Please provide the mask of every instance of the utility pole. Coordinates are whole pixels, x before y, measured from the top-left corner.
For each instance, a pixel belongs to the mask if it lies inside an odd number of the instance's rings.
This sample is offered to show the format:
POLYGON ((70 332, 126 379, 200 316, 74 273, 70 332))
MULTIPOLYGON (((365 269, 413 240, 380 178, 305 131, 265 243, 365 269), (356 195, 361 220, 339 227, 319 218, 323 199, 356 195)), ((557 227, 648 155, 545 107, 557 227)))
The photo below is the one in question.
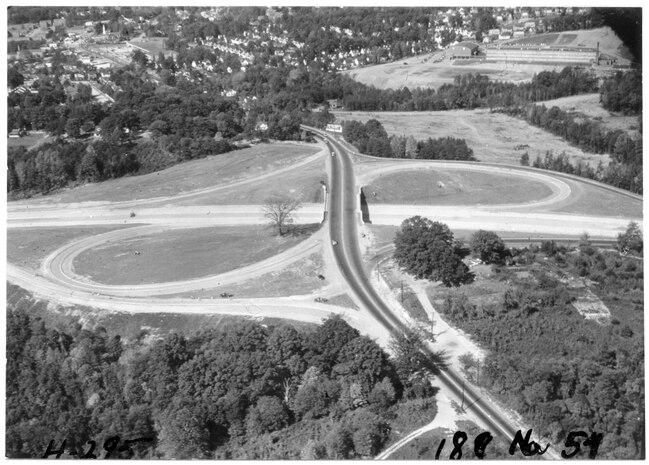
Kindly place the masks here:
POLYGON ((401 280, 401 303, 403 303, 403 280, 401 280))

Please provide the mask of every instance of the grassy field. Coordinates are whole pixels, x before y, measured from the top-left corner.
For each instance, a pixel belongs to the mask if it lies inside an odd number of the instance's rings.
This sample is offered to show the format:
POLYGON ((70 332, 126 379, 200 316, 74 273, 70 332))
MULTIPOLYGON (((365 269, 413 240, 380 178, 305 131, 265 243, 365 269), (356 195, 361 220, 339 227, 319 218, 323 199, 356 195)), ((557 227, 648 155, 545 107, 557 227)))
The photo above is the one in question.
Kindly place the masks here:
POLYGON ((570 145, 561 138, 528 124, 522 120, 501 114, 492 114, 487 110, 474 110, 470 111, 454 110, 435 112, 334 112, 338 121, 355 120, 364 122, 370 119, 376 119, 381 122, 389 135, 410 135, 419 140, 430 138, 452 137, 466 140, 468 146, 473 150, 475 158, 481 161, 519 165, 521 155, 526 151, 532 161, 539 155, 542 159, 548 150, 557 155, 565 151, 573 163, 580 160, 595 167, 601 159, 606 166, 609 160, 608 156, 585 152, 570 145), (527 145, 524 149, 517 150, 516 146, 527 145))
POLYGON ((218 299, 222 293, 228 293, 237 298, 278 297, 307 294, 312 292, 327 284, 327 280, 319 280, 318 275, 323 273, 323 262, 320 253, 315 253, 292 264, 287 268, 266 274, 235 284, 220 286, 212 289, 196 292, 192 292, 175 295, 165 296, 170 298, 183 297, 192 297, 200 299, 218 299))
POLYGON ((600 94, 597 93, 572 96, 548 101, 540 102, 548 108, 555 106, 576 116, 600 122, 607 130, 615 130, 619 129, 627 132, 633 137, 639 136, 639 124, 637 116, 626 116, 619 114, 614 114, 609 112, 602 107, 599 102, 600 94))
POLYGON ((359 308, 353 300, 349 295, 345 293, 346 294, 340 294, 333 297, 329 298, 327 303, 333 305, 350 308, 355 310, 359 310, 359 308))
POLYGON ((16 147, 24 147, 28 149, 34 148, 43 143, 47 140, 48 136, 45 132, 32 131, 29 135, 17 138, 7 138, 7 148, 16 147))
POLYGON ((40 267, 41 261, 50 253, 62 246, 74 240, 128 227, 132 227, 138 225, 112 226, 80 227, 38 228, 7 228, 7 258, 8 262, 28 268, 36 269, 40 267))
POLYGON ((153 236, 144 236, 87 250, 78 255, 74 262, 75 272, 97 282, 113 285, 128 284, 144 284, 183 280, 218 274, 252 264, 281 252, 305 239, 306 235, 277 237, 268 227, 261 226, 236 227, 199 228, 186 230, 173 230, 153 236), (136 256, 135 251, 141 252, 136 256))
POLYGON ((307 203, 320 203, 324 201, 324 194, 321 183, 327 181, 327 177, 325 159, 323 158, 296 169, 259 180, 253 183, 243 185, 175 202, 178 205, 218 205, 263 204, 271 195, 282 194, 307 203))
POLYGON ((602 188, 580 182, 566 179, 562 180, 571 186, 572 194, 569 199, 547 207, 542 208, 542 210, 589 215, 596 215, 616 217, 643 218, 643 202, 629 197, 613 193, 602 188))
POLYGON ((261 175, 268 171, 288 166, 318 152, 319 148, 315 145, 274 143, 258 145, 253 147, 179 164, 161 171, 139 176, 126 177, 64 190, 40 199, 49 202, 124 201, 168 196, 232 182, 261 175))
POLYGON ((552 194, 552 190, 542 183, 521 177, 500 175, 471 171, 463 171, 449 170, 445 172, 434 170, 421 170, 412 172, 404 172, 382 175, 363 188, 369 205, 376 203, 410 204, 417 205, 484 205, 527 202, 544 198, 552 194))

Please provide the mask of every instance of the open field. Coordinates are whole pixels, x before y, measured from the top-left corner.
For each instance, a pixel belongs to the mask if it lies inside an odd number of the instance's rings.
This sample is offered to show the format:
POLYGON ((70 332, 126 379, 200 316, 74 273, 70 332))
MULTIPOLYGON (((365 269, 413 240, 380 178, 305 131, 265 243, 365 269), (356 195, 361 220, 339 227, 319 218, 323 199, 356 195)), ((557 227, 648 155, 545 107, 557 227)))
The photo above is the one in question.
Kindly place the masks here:
POLYGON ((596 94, 586 94, 566 97, 537 103, 542 104, 549 108, 555 106, 576 116, 584 117, 598 121, 609 130, 615 130, 619 129, 627 132, 633 137, 639 136, 639 125, 637 116, 626 116, 619 114, 610 113, 599 104, 600 94, 596 94))
POLYGON ((7 228, 7 261, 23 267, 38 269, 42 260, 50 253, 62 246, 77 239, 107 232, 137 225, 113 226, 79 227, 41 228, 7 228))
POLYGON ((201 299, 220 299, 221 293, 227 293, 236 298, 254 298, 281 297, 308 294, 326 285, 329 281, 319 279, 318 275, 323 273, 323 262, 320 253, 315 253, 300 260, 281 270, 264 274, 260 276, 234 284, 225 285, 202 291, 163 296, 168 298, 189 297, 201 299))
POLYGON ((151 236, 143 236, 86 250, 80 253, 74 261, 74 268, 76 273, 99 283, 112 285, 129 284, 146 284, 185 280, 221 273, 252 264, 281 252, 303 240, 306 236, 277 236, 269 227, 261 226, 242 227, 199 228, 184 230, 171 230, 151 236))
POLYGON ((48 196, 30 200, 30 202, 39 201, 51 203, 56 202, 66 203, 94 201, 124 201, 171 196, 213 186, 223 185, 244 179, 261 175, 268 171, 289 166, 318 152, 321 148, 315 145, 274 143, 258 145, 247 149, 239 150, 179 164, 161 171, 139 176, 126 177, 64 190, 48 196))
POLYGON ((154 38, 142 38, 134 39, 129 42, 134 45, 142 48, 150 52, 153 56, 158 57, 159 53, 163 53, 166 57, 171 54, 175 56, 175 52, 164 47, 164 43, 167 38, 165 37, 156 37, 154 38))
POLYGON ((547 151, 551 151, 556 155, 565 152, 573 163, 581 161, 595 167, 601 159, 605 166, 609 161, 608 155, 600 155, 583 151, 570 145, 561 138, 528 124, 522 120, 498 113, 491 113, 487 110, 454 110, 435 112, 334 112, 338 121, 353 120, 364 122, 370 119, 375 119, 381 122, 389 135, 410 135, 419 140, 430 138, 452 137, 466 140, 468 146, 473 150, 475 158, 481 161, 519 165, 521 155, 527 151, 532 162, 539 155, 542 159, 547 151), (520 145, 528 146, 523 149, 515 150, 520 145))
POLYGON ((374 86, 381 89, 396 89, 404 87, 412 88, 438 88, 445 84, 452 84, 456 76, 472 73, 486 75, 492 80, 511 82, 517 83, 531 80, 533 75, 545 70, 559 70, 563 67, 544 64, 483 63, 476 60, 469 64, 461 60, 450 61, 444 58, 436 62, 434 57, 440 57, 439 52, 433 54, 419 55, 394 62, 354 69, 344 72, 357 81, 367 85, 374 86))
POLYGON ((47 133, 38 131, 33 131, 28 135, 17 138, 7 138, 7 148, 16 147, 25 147, 26 149, 30 149, 35 147, 45 142, 49 137, 47 133))
POLYGON ((402 172, 383 175, 371 182, 364 190, 370 209, 373 203, 428 205, 484 205, 528 202, 544 198, 552 194, 552 190, 542 183, 521 177, 500 175, 471 171, 455 171, 420 170, 409 172, 402 172))

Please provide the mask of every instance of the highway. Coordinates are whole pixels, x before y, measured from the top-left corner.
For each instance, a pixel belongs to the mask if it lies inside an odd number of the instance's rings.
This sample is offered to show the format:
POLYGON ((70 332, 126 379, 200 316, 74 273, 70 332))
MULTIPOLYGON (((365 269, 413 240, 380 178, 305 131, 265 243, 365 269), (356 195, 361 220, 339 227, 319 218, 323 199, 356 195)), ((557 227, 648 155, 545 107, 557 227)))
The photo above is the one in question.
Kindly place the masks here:
MULTIPOLYGON (((328 142, 332 149, 329 206, 329 227, 335 259, 352 292, 370 314, 392 334, 397 334, 406 330, 406 326, 383 301, 370 283, 365 271, 358 241, 358 224, 360 220, 360 213, 358 209, 358 194, 351 157, 345 148, 322 131, 309 127, 304 127, 328 142)), ((464 385, 461 377, 451 366, 437 373, 437 377, 456 397, 460 401, 463 397, 465 408, 476 415, 490 428, 492 434, 501 434, 508 440, 512 439, 519 427, 511 424, 507 418, 493 407, 480 400, 480 396, 469 387, 464 385)), ((432 349, 428 348, 429 355, 433 355, 432 349)))

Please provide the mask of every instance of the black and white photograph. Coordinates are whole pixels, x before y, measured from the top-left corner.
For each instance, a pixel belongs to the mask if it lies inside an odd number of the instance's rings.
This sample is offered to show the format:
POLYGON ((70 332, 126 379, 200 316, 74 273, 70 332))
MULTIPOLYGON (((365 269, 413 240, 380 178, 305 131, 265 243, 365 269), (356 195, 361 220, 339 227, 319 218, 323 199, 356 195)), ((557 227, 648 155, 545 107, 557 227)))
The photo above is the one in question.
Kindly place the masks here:
POLYGON ((639 5, 446 4, 266 5, 55 5, 19 3, 6 7, 6 220, 2 242, 5 252, 4 459, 263 460, 645 460, 643 193, 643 8, 639 5))

